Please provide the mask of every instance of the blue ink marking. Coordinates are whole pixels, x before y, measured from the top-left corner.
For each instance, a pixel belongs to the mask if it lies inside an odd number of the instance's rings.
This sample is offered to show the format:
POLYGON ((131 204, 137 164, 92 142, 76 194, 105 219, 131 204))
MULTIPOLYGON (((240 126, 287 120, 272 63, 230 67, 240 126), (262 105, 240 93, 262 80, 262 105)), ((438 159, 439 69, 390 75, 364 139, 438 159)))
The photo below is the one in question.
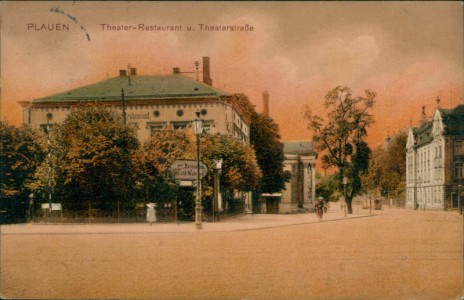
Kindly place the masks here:
POLYGON ((89 34, 83 25, 79 23, 79 21, 73 16, 67 13, 66 13, 58 8, 51 8, 50 11, 56 13, 58 13, 64 15, 71 20, 80 27, 81 31, 84 31, 88 41, 90 42, 90 36, 89 34))

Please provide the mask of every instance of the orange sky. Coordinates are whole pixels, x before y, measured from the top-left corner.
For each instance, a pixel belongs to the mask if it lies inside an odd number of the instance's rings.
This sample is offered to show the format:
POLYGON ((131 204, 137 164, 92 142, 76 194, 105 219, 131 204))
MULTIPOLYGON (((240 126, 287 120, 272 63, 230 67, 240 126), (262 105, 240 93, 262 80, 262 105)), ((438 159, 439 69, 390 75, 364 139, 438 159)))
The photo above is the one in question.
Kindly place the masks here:
POLYGON ((323 116, 322 101, 326 92, 338 85, 349 85, 359 96, 366 88, 377 92, 377 103, 373 112, 377 123, 370 130, 370 142, 373 147, 382 142, 387 130, 392 133, 418 120, 422 106, 426 105, 428 115, 432 114, 437 96, 441 96, 441 107, 451 107, 463 102, 463 8, 460 2, 267 2, 70 2, 1 2, 1 71, 2 79, 1 118, 17 124, 21 122, 21 108, 16 101, 29 100, 88 84, 118 75, 118 71, 130 64, 138 69, 139 74, 171 73, 173 67, 194 71, 194 60, 201 60, 201 56, 210 56, 213 85, 229 92, 246 93, 261 112, 261 91, 268 90, 270 95, 270 114, 280 126, 283 140, 309 139, 311 135, 302 116, 302 106, 308 103, 323 116), (112 31, 102 30, 101 24, 137 26, 142 23, 148 25, 182 25, 182 32, 168 32, 112 31), (221 25, 251 25, 255 29, 251 32, 208 32, 199 30, 198 24, 221 25), (54 31, 34 30, 44 24, 69 24, 70 31, 54 31), (186 31, 188 25, 194 26, 195 31, 186 31))

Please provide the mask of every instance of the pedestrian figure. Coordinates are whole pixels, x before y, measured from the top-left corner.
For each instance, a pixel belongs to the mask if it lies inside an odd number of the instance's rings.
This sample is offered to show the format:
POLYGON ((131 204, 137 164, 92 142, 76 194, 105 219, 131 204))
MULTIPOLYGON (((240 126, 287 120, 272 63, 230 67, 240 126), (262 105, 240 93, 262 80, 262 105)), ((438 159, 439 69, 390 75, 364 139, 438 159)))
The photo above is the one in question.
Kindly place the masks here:
POLYGON ((322 197, 319 197, 317 202, 316 203, 316 209, 317 215, 319 219, 319 221, 321 221, 323 216, 324 202, 322 197))
POLYGON ((156 216, 155 205, 153 203, 149 203, 146 205, 147 207, 146 221, 150 223, 150 226, 152 226, 152 223, 157 221, 156 216))

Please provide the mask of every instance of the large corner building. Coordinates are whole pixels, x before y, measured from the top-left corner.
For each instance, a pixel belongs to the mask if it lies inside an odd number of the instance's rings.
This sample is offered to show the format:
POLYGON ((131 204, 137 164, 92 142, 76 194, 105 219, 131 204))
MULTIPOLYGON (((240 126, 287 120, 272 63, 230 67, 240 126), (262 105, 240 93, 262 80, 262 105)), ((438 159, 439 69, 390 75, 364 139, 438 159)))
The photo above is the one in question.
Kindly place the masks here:
POLYGON ((406 161, 406 180, 407 198, 406 207, 431 210, 448 210, 457 209, 459 205, 459 200, 463 201, 462 197, 464 180, 464 105, 460 104, 453 109, 447 109, 437 108, 432 119, 428 121, 425 115, 424 107, 420 126, 410 128, 408 133, 406 161))
POLYGON ((173 68, 173 73, 169 75, 139 76, 135 67, 119 71, 119 76, 96 83, 46 97, 32 100, 19 102, 23 107, 23 122, 30 125, 34 128, 45 128, 47 124, 62 123, 73 108, 82 103, 99 103, 124 113, 127 123, 135 123, 138 128, 138 134, 139 140, 143 141, 149 138, 152 132, 166 128, 172 128, 177 129, 189 127, 199 111, 204 122, 205 132, 228 134, 245 141, 249 143, 249 134, 250 118, 243 111, 234 99, 233 95, 213 87, 210 75, 210 62, 209 57, 203 57, 203 82, 183 74, 179 68, 173 68))

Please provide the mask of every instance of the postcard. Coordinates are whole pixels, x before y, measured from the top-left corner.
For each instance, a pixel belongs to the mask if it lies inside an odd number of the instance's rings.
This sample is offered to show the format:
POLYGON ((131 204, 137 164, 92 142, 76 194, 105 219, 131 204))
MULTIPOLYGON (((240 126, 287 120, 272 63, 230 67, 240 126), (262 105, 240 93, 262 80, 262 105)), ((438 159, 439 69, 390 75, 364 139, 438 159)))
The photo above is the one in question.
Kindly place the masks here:
POLYGON ((463 295, 463 258, 464 111, 463 2, 429 2, 195 1, 2 1, 1 7, 1 103, 2 140, 1 247, 1 297, 16 299, 63 298, 102 299, 457 299, 463 295))

